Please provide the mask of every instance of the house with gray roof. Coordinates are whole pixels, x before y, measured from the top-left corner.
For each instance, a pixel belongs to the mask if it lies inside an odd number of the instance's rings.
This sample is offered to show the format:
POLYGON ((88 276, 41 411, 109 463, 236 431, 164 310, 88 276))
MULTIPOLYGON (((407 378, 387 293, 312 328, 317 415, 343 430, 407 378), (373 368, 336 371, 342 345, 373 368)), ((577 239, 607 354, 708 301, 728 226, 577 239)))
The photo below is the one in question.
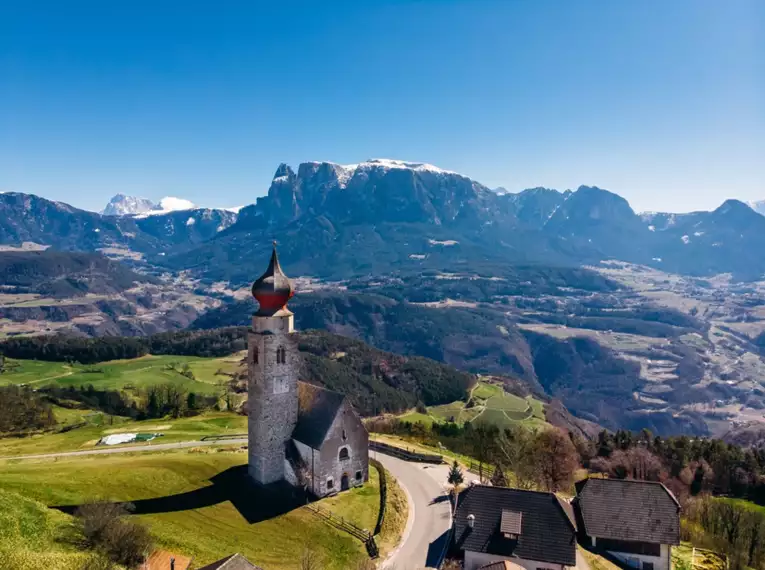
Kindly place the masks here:
POLYGON ((237 553, 238 554, 233 554, 206 566, 199 569, 201 570, 262 570, 260 567, 256 566, 250 562, 243 556, 237 553))
POLYGON ((608 553, 627 565, 640 570, 671 570, 671 547, 680 544, 680 505, 674 496, 662 483, 627 479, 612 479, 590 478, 577 484, 577 496, 574 502, 575 510, 582 537, 588 546, 608 553))
POLYGON ((576 565, 576 526, 573 513, 568 504, 552 493, 523 490, 510 488, 475 485, 464 491, 458 496, 453 535, 454 547, 462 552, 464 557, 464 570, 477 570, 483 568, 508 568, 531 570, 562 570, 576 565))

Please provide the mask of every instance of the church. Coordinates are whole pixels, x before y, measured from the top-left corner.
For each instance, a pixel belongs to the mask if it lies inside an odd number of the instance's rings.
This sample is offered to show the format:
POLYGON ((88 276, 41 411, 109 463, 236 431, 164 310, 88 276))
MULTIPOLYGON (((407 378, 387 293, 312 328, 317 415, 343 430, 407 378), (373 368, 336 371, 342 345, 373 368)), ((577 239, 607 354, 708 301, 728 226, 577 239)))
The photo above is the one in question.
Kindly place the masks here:
POLYGON ((368 434, 360 418, 344 395, 300 381, 301 360, 294 332, 294 315, 286 306, 294 291, 293 282, 282 272, 274 245, 269 267, 253 285, 252 294, 259 304, 248 333, 248 425, 249 475, 258 484, 265 485, 285 481, 318 497, 322 497, 360 485, 368 480, 368 434))

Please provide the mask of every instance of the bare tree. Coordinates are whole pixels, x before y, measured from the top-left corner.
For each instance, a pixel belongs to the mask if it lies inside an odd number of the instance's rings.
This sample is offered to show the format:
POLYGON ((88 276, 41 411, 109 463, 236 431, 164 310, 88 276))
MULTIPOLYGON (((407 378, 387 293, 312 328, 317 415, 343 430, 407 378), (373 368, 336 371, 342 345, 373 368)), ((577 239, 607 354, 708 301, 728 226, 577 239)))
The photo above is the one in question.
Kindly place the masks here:
POLYGON ((322 570, 322 565, 320 555, 316 551, 309 548, 305 548, 303 552, 300 563, 300 570, 322 570))
POLYGON ((567 488, 571 485, 575 471, 579 466, 579 456, 567 433, 557 428, 540 431, 535 439, 535 453, 539 469, 539 481, 542 487, 551 492, 567 488))

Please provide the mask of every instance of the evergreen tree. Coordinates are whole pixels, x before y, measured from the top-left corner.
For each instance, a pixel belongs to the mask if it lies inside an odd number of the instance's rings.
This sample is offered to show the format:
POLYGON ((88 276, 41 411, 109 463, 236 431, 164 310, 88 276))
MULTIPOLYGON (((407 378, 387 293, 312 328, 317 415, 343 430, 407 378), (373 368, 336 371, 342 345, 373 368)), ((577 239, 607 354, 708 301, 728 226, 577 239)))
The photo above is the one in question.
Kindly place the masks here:
POLYGON ((449 471, 448 478, 448 483, 452 485, 455 489, 464 482, 464 477, 461 469, 459 465, 455 459, 449 471))
POLYGON ((149 418, 156 418, 160 416, 160 408, 157 395, 156 390, 152 389, 149 394, 149 397, 147 407, 147 414, 149 418))

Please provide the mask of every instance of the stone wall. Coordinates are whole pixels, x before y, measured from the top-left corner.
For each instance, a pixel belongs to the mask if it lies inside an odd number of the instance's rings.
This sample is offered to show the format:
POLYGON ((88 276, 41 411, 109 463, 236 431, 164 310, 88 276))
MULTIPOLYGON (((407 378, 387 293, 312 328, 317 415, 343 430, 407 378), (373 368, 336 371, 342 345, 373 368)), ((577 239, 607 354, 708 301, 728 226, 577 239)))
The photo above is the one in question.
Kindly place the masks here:
POLYGON ((368 434, 361 420, 346 400, 332 425, 322 446, 320 459, 314 461, 314 474, 316 485, 315 494, 321 496, 342 490, 343 476, 347 477, 348 487, 361 485, 369 479, 368 450, 368 434), (341 459, 341 450, 347 451, 347 458, 344 453, 341 459))

